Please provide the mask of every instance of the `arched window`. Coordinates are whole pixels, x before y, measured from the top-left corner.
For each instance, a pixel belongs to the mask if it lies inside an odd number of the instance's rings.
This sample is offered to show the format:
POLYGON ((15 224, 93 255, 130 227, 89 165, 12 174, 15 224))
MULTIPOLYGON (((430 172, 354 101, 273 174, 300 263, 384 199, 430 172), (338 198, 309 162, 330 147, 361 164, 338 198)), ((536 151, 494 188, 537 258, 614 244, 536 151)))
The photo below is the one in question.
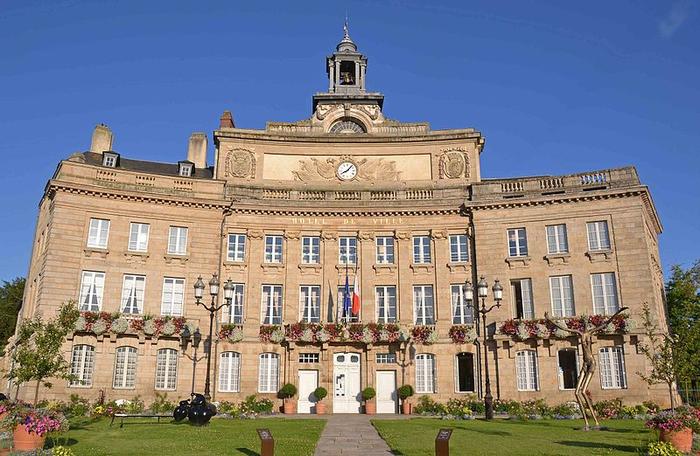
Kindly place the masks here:
POLYGON ((219 376, 219 392, 240 392, 240 362, 241 358, 240 353, 230 351, 221 353, 220 357, 219 376))
POLYGON ((622 389, 627 387, 626 382, 626 376, 624 362, 624 353, 621 346, 602 347, 599 352, 600 374, 601 388, 606 389, 622 389))
POLYGON ((435 393, 435 356, 431 354, 418 354, 415 359, 416 373, 416 393, 435 393))
POLYGON ((70 382, 70 386, 79 387, 91 387, 94 367, 95 349, 92 345, 77 345, 73 347, 71 361, 71 374, 75 378, 70 382))
POLYGON ((263 393, 275 393, 278 389, 279 355, 274 353, 273 353, 262 353, 259 357, 259 373, 258 392, 263 393))
POLYGON ((531 350, 525 350, 516 352, 516 369, 517 387, 519 391, 536 391, 539 389, 538 378, 537 356, 535 351, 531 350))
POLYGON ((159 390, 175 390, 177 383, 177 351, 174 349, 160 349, 157 353, 156 375, 155 388, 159 390))
POLYGON ((113 379, 113 388, 120 389, 130 389, 135 388, 135 382, 137 359, 137 349, 129 346, 118 347, 115 354, 115 361, 113 379))
POLYGON ((366 133, 365 127, 358 121, 354 119, 344 118, 334 123, 330 128, 329 132, 333 134, 359 134, 366 133))

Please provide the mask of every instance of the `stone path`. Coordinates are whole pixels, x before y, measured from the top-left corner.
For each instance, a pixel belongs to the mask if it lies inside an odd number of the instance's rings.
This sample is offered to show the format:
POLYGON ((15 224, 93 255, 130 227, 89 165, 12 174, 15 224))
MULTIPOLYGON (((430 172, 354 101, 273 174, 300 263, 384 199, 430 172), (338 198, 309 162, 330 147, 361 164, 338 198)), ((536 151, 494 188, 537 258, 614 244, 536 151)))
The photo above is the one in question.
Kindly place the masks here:
POLYGON ((376 416, 368 416, 364 414, 335 414, 328 416, 327 422, 316 447, 315 456, 386 456, 393 455, 389 447, 370 423, 370 419, 376 419, 376 416))

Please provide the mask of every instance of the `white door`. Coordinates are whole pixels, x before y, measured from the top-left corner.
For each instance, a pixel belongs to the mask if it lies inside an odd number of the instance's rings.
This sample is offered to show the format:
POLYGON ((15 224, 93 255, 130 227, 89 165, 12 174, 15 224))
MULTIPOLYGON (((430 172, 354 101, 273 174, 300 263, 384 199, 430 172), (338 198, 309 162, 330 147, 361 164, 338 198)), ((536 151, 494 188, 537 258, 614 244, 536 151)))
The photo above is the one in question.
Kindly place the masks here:
POLYGON ((318 385, 318 371, 314 370, 298 370, 299 382, 299 398, 297 408, 297 413, 311 413, 312 407, 315 405, 316 399, 313 393, 318 385))
POLYGON ((360 382, 360 353, 335 353, 334 358, 333 409, 333 413, 360 413, 361 407, 360 382))
POLYGON ((387 413, 392 414, 397 413, 397 403, 396 372, 392 370, 393 371, 376 371, 376 409, 377 413, 387 413))

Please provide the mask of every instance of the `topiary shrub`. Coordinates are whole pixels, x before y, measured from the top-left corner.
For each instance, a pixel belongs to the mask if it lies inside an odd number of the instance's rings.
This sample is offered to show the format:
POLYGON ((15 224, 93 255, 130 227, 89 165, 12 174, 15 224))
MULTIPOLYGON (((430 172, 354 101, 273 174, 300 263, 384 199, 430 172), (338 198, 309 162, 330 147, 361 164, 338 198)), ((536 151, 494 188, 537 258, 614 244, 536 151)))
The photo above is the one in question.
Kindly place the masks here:
POLYGON ((414 391, 411 385, 406 384, 402 386, 398 389, 398 393, 399 397, 403 400, 405 400, 410 397, 414 395, 414 391))
POLYGON ((278 398, 285 399, 291 398, 297 393, 297 389, 296 386, 290 383, 286 383, 279 391, 278 394, 278 398))
POLYGON ((366 387, 362 392, 362 396, 363 400, 367 401, 372 399, 376 396, 376 392, 374 388, 372 387, 366 387))
POLYGON ((328 393, 326 389, 322 387, 319 387, 314 390, 313 394, 317 399, 319 401, 323 400, 326 396, 327 398, 328 393))

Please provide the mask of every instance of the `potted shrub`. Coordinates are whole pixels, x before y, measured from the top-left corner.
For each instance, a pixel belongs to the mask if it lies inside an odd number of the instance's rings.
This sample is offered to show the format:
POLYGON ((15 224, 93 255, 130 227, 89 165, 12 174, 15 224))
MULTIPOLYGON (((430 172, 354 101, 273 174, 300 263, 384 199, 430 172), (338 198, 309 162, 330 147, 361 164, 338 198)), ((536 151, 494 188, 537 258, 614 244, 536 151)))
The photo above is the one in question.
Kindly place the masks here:
POLYGON ((326 388, 319 387, 314 390, 313 395, 317 398, 316 407, 316 414, 320 415, 325 414, 326 410, 326 404, 321 401, 328 395, 326 388))
POLYGON ((362 397, 365 402, 365 410, 366 414, 371 415, 376 414, 376 404, 373 399, 374 399, 376 395, 376 390, 372 387, 366 387, 362 392, 362 397))
POLYGON ((287 383, 279 390, 278 395, 279 398, 283 399, 283 409, 285 414, 291 414, 296 413, 296 402, 292 400, 292 399, 297 392, 295 385, 287 383))
POLYGON ((408 400, 414 393, 413 389, 411 385, 406 384, 402 386, 398 389, 398 394, 402 401, 402 414, 411 414, 411 405, 408 400))
POLYGON ((658 413, 646 422, 646 426, 659 431, 659 439, 664 442, 669 442, 680 451, 686 453, 690 452, 692 448, 693 436, 693 431, 700 431, 700 409, 696 409, 692 407, 682 406, 675 409, 667 410, 658 413))
POLYGON ((29 451, 43 448, 48 433, 55 432, 64 431, 68 429, 68 423, 63 414, 57 411, 51 411, 43 409, 35 408, 23 404, 19 404, 8 411, 2 420, 2 428, 13 433, 14 451, 29 451))

